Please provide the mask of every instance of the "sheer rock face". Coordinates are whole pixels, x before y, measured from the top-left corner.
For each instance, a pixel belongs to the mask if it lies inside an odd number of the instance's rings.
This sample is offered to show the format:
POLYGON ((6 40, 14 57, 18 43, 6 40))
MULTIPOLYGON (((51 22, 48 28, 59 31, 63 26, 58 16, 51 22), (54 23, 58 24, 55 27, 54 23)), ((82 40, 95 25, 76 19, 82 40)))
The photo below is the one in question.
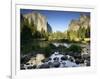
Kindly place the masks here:
POLYGON ((47 23, 47 32, 52 32, 52 29, 49 23, 47 23))
POLYGON ((47 20, 45 15, 44 17, 42 14, 35 12, 31 12, 33 13, 24 14, 24 16, 23 14, 24 18, 28 19, 29 24, 30 23, 33 23, 35 26, 38 32, 39 30, 41 32, 43 30, 46 32, 52 32, 52 29, 50 25, 48 26, 47 20))
POLYGON ((80 27, 84 27, 86 30, 89 26, 90 28, 90 17, 88 15, 84 15, 82 14, 78 20, 72 20, 70 24, 69 25, 69 30, 71 30, 75 31, 79 30, 80 27))
POLYGON ((69 25, 69 30, 77 31, 80 27, 80 24, 78 20, 72 20, 70 24, 69 25))

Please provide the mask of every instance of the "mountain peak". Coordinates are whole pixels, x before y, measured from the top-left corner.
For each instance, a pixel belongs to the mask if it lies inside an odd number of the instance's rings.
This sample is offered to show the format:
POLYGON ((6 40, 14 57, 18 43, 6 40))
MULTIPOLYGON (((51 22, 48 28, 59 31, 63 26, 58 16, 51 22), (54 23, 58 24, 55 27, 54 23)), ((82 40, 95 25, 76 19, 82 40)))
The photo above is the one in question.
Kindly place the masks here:
POLYGON ((82 14, 81 14, 79 19, 77 20, 75 19, 71 21, 69 25, 69 29, 67 30, 71 30, 76 31, 81 27, 87 29, 89 26, 90 28, 90 17, 88 15, 82 14))

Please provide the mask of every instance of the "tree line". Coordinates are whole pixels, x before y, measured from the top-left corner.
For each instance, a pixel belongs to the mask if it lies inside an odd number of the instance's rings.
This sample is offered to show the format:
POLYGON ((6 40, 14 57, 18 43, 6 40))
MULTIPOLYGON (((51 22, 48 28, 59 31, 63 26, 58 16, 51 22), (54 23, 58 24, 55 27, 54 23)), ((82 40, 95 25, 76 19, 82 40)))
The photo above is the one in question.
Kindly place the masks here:
POLYGON ((80 26, 80 27, 77 31, 69 30, 67 32, 67 39, 72 40, 78 39, 79 40, 84 40, 86 38, 90 38, 90 27, 85 28, 85 27, 80 26))

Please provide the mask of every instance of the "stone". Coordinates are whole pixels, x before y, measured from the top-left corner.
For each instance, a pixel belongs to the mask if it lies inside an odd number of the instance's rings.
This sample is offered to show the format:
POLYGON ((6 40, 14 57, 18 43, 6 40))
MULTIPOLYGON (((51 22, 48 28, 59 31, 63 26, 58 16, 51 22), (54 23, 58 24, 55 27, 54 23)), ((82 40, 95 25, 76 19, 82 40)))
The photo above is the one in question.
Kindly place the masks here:
POLYGON ((27 14, 23 14, 23 17, 28 20, 29 23, 33 23, 34 24, 36 29, 37 29, 37 31, 41 32, 43 30, 46 32, 52 32, 52 29, 50 25, 47 21, 46 15, 45 17, 43 14, 42 14, 38 12, 33 11, 33 12, 27 14))

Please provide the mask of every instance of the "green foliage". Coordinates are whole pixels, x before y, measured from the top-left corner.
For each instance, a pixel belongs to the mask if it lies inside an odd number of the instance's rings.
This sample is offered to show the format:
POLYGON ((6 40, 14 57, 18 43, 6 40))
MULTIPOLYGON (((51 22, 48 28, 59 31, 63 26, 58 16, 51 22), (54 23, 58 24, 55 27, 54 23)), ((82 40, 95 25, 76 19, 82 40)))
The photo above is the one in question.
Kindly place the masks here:
POLYGON ((23 20, 21 26, 22 24, 21 28, 22 26, 21 31, 21 44, 24 44, 28 42, 32 39, 32 31, 30 27, 28 26, 29 24, 27 19, 25 19, 23 20))
POLYGON ((67 31, 67 39, 70 39, 70 31, 67 31))
POLYGON ((83 39, 86 38, 90 38, 90 28, 89 26, 86 30, 84 27, 80 27, 78 31, 68 30, 67 33, 67 39, 71 40, 72 41, 77 41, 75 39, 85 40, 83 39))
POLYGON ((85 36, 86 32, 86 29, 83 27, 84 28, 80 27, 78 31, 78 37, 82 39, 83 39, 87 36, 85 36))
POLYGON ((49 57, 52 53, 52 51, 51 47, 47 46, 49 47, 44 48, 44 53, 46 57, 49 57))
POLYGON ((41 48, 44 52, 45 56, 48 57, 54 52, 52 51, 56 49, 56 47, 52 44, 51 43, 49 44, 45 47, 41 48))
POLYGON ((68 51, 74 52, 81 53, 82 49, 82 47, 74 44, 70 46, 67 50, 68 51))
POLYGON ((62 52, 66 52, 66 47, 62 45, 59 45, 57 48, 58 51, 62 53, 62 52))
POLYGON ((66 33, 57 31, 58 32, 51 33, 48 38, 50 40, 60 40, 67 39, 66 33))
POLYGON ((87 38, 90 38, 90 28, 89 26, 86 30, 86 34, 85 34, 87 38))

